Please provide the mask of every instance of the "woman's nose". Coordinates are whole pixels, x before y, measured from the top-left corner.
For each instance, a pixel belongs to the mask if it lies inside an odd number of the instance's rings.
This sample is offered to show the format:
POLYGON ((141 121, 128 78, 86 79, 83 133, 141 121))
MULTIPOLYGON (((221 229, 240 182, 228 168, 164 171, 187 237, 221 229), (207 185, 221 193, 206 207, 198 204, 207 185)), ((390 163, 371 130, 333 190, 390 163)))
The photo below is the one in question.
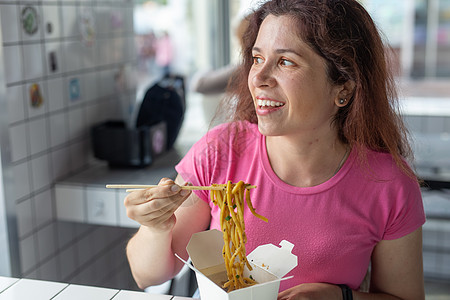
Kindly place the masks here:
POLYGON ((253 72, 252 82, 255 87, 272 87, 275 85, 276 81, 273 72, 272 68, 268 65, 264 65, 253 72))

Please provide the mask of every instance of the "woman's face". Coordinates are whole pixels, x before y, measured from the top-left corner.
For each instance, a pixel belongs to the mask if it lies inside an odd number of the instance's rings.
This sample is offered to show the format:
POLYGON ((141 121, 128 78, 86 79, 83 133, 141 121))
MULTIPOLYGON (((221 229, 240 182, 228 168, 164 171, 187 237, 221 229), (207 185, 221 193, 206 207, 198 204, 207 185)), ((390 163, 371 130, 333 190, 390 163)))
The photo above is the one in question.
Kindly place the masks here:
POLYGON ((336 104, 342 86, 335 86, 329 81, 326 70, 325 60, 313 51, 299 36, 295 29, 297 25, 291 17, 270 15, 265 18, 261 26, 252 51, 253 62, 248 79, 248 85, 251 92, 256 110, 260 132, 266 136, 295 135, 306 133, 316 136, 322 132, 332 130, 331 122, 338 108, 336 104))

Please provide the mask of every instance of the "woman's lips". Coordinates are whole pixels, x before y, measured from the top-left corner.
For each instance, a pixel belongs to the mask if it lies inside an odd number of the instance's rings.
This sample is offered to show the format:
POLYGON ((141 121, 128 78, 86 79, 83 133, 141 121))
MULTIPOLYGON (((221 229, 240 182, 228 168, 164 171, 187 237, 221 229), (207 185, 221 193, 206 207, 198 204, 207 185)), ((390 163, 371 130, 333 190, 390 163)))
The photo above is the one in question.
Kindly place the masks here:
POLYGON ((256 111, 258 115, 266 115, 278 110, 280 110, 285 104, 285 103, 266 98, 257 98, 256 100, 257 108, 256 106, 256 111))

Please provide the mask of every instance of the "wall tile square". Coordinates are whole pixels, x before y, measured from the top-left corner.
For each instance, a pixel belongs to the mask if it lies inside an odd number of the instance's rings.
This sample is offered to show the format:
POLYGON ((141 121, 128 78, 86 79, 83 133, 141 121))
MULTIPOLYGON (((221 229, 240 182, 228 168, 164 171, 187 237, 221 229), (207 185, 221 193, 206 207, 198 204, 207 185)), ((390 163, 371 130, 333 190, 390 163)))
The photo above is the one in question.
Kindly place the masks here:
POLYGON ((102 5, 104 6, 97 6, 94 10, 95 21, 97 30, 97 35, 100 36, 104 35, 111 32, 111 7, 106 6, 102 5))
POLYGON ((29 135, 31 155, 34 155, 43 151, 47 150, 48 146, 47 125, 47 118, 40 118, 32 120, 28 123, 29 129, 29 135))
POLYGON ((110 18, 109 22, 110 26, 110 31, 114 32, 115 35, 119 35, 125 31, 125 27, 126 23, 125 16, 126 11, 124 9, 116 7, 112 7, 110 13, 110 18))
POLYGON ((65 71, 68 72, 73 72, 81 70, 83 67, 81 58, 82 52, 82 46, 81 42, 77 41, 67 41, 62 44, 63 46, 63 57, 65 66, 65 71))
POLYGON ((50 79, 47 82, 48 93, 49 112, 53 112, 58 111, 66 107, 64 83, 65 82, 63 78, 59 77, 58 78, 50 79))
POLYGON ((78 138, 88 133, 87 131, 84 111, 84 107, 77 107, 71 109, 68 114, 69 126, 69 138, 70 140, 78 138))
POLYGON ((62 35, 60 19, 59 7, 56 5, 47 4, 42 6, 43 18, 43 24, 44 38, 47 39, 56 38, 60 38, 62 35))
POLYGON ((135 47, 135 43, 134 36, 127 36, 125 39, 125 49, 126 47, 125 56, 127 60, 127 61, 136 60, 137 58, 137 52, 135 47))
POLYGON ((97 226, 91 224, 83 223, 76 223, 75 226, 75 237, 78 239, 82 237, 92 233, 93 231, 97 230, 97 226))
POLYGON ((84 94, 83 98, 87 101, 93 101, 97 99, 99 93, 98 89, 99 89, 98 85, 97 76, 97 72, 93 72, 85 74, 83 84, 83 90, 84 94))
POLYGON ((27 84, 24 93, 25 101, 25 105, 29 118, 33 118, 35 117, 42 116, 46 113, 48 109, 48 105, 47 90, 46 81, 38 81, 31 83, 27 84), (38 88, 41 97, 40 99, 41 103, 36 105, 33 101, 32 94, 33 90, 38 88))
POLYGON ((115 37, 115 38, 111 40, 112 44, 112 48, 111 55, 110 60, 111 58, 111 63, 118 62, 122 62, 126 60, 127 59, 125 56, 126 46, 124 42, 125 38, 123 37, 115 37))
POLYGON ((86 121, 88 128, 90 128, 95 125, 99 124, 101 121, 101 115, 100 104, 98 103, 92 103, 94 104, 89 104, 86 108, 86 121))
POLYGON ((103 117, 107 120, 116 119, 120 119, 118 120, 124 119, 124 112, 121 105, 120 104, 119 100, 120 100, 116 94, 115 96, 111 96, 105 101, 101 103, 103 112, 103 117))
POLYGON ((53 147, 61 145, 67 142, 68 142, 68 128, 67 113, 64 111, 60 111, 62 112, 52 114, 49 118, 50 126, 50 138, 51 144, 50 142, 51 147, 53 147))
POLYGON ((74 282, 78 284, 91 285, 91 286, 96 284, 98 280, 97 275, 98 272, 99 274, 99 270, 96 270, 95 266, 93 265, 88 265, 87 267, 82 270, 81 271, 74 279, 74 282))
POLYGON ((35 195, 34 198, 34 211, 36 223, 36 226, 39 227, 51 222, 54 219, 53 200, 52 194, 50 189, 35 195))
POLYGON ((50 166, 49 157, 48 153, 43 155, 35 158, 31 161, 32 169, 32 174, 33 184, 34 190, 39 190, 46 187, 49 187, 51 183, 51 173, 50 166))
POLYGON ((114 95, 115 95, 115 91, 113 87, 115 86, 115 82, 114 75, 115 75, 117 71, 113 71, 109 70, 107 71, 103 71, 99 72, 98 80, 99 86, 99 97, 104 98, 110 97, 114 95))
POLYGON ((29 236, 19 241, 19 248, 21 265, 21 269, 23 273, 26 273, 30 271, 36 265, 37 259, 37 255, 35 240, 34 242, 35 238, 34 234, 29 236))
POLYGON ((18 7, 15 5, 5 4, 0 5, 1 25, 3 43, 17 42, 20 40, 19 31, 19 20, 18 7))
POLYGON ((69 222, 59 221, 60 222, 56 222, 57 235, 58 249, 62 249, 65 248, 72 243, 75 238, 75 228, 74 223, 69 222))
POLYGON ((92 236, 93 246, 93 255, 97 255, 101 253, 105 254, 103 252, 109 248, 107 248, 108 244, 108 239, 106 235, 106 233, 109 228, 105 227, 98 227, 92 232, 93 238, 92 236))
POLYGON ((124 10, 124 31, 127 32, 134 32, 134 8, 132 7, 126 7, 124 10))
POLYGON ((15 192, 14 199, 15 200, 22 198, 30 194, 31 192, 31 187, 29 175, 30 173, 28 162, 27 160, 26 162, 18 164, 13 166, 13 172, 14 180, 15 184, 20 184, 20 189, 14 189, 15 192))
POLYGON ((82 64, 82 69, 87 69, 95 67, 98 63, 99 58, 98 57, 98 48, 96 43, 92 45, 89 45, 81 44, 80 49, 80 60, 82 64))
POLYGON ((54 224, 49 224, 38 231, 36 237, 37 235, 38 248, 39 252, 40 260, 46 260, 55 254, 56 250, 56 234, 54 226, 54 224))
POLYGON ((55 186, 55 191, 56 211, 58 220, 66 221, 81 222, 85 222, 86 218, 85 213, 86 209, 85 204, 85 193, 83 188, 58 185, 55 186))
POLYGON ((109 39, 99 39, 97 42, 99 54, 97 66, 103 66, 107 65, 111 63, 113 59, 113 51, 112 47, 113 47, 112 39, 108 38, 109 39))
POLYGON ((6 88, 6 95, 8 106, 8 112, 9 124, 22 121, 25 119, 25 110, 24 106, 23 87, 21 84, 16 86, 11 86, 6 88))
POLYGON ((63 37, 75 37, 79 36, 78 10, 77 7, 78 6, 68 5, 61 6, 62 19, 63 37))
POLYGON ((5 75, 6 83, 9 84, 17 82, 23 80, 23 62, 21 53, 22 53, 20 46, 4 46, 3 49, 4 53, 5 75))
POLYGON ((59 269, 58 262, 56 257, 52 257, 41 265, 38 270, 40 275, 40 279, 43 280, 52 281, 56 281, 56 282, 61 280, 61 277, 59 273, 59 269))
POLYGON ((85 168, 88 162, 89 142, 91 140, 87 139, 86 140, 82 140, 79 142, 71 144, 69 149, 70 153, 70 161, 71 171, 74 172, 80 171, 81 169, 85 168))
POLYGON ((21 123, 23 124, 14 125, 9 128, 9 133, 11 152, 11 159, 13 163, 17 161, 25 158, 28 156, 27 133, 27 127, 25 123, 21 123))
POLYGON ((79 33, 78 22, 78 10, 77 6, 71 5, 65 5, 61 6, 62 25, 63 31, 62 30, 63 37, 74 37, 79 36, 80 32, 79 33))
POLYGON ((88 222, 92 224, 111 225, 118 225, 118 216, 116 200, 116 195, 115 191, 107 190, 103 188, 90 188, 86 188, 87 202, 88 222))
POLYGON ((64 70, 63 50, 63 44, 59 42, 48 42, 44 44, 45 52, 45 68, 46 74, 50 75, 54 75, 61 74, 64 70))
POLYGON ((52 163, 52 169, 53 181, 55 181, 63 178, 69 174, 70 172, 70 158, 69 151, 68 147, 63 147, 63 148, 52 151, 51 155, 52 163))
POLYGON ((58 256, 61 277, 60 281, 69 281, 70 277, 75 271, 77 267, 76 255, 75 248, 74 246, 70 246, 61 251, 58 256))
POLYGON ((41 44, 26 44, 22 46, 23 53, 24 67, 24 79, 27 80, 35 79, 36 80, 41 79, 45 74, 44 68, 43 64, 44 58, 42 53, 41 44))
MULTIPOLYGON (((25 273, 23 273, 23 278, 24 276, 27 280, 30 279, 38 279, 38 273, 36 268, 34 268, 29 271, 25 273)), ((16 294, 15 296, 17 296, 16 294)), ((35 297, 35 294, 34 295, 35 297)))
POLYGON ((76 244, 77 253, 78 257, 78 262, 80 266, 82 266, 86 264, 92 259, 93 247, 93 242, 94 244, 93 238, 93 234, 89 233, 83 236, 76 244))
POLYGON ((16 204, 17 222, 19 237, 23 237, 30 234, 32 232, 34 221, 33 223, 32 203, 31 199, 27 199, 25 200, 20 202, 16 204))

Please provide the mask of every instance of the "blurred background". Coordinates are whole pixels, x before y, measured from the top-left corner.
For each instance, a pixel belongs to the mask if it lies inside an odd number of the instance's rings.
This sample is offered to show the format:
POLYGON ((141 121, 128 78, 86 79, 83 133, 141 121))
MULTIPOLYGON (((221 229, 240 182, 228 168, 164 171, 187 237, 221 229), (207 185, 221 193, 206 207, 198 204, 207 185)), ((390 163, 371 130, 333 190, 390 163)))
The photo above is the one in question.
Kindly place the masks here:
MULTIPOLYGON (((1 39, 0 66, 0 275, 50 280, 125 289, 138 289, 131 276, 125 256, 124 246, 138 226, 126 217, 123 206, 124 191, 104 190, 104 183, 152 183, 161 176, 173 176, 172 167, 183 153, 210 128, 214 112, 222 95, 220 89, 204 92, 199 87, 199 78, 239 61, 238 33, 240 21, 258 1, 242 0, 36 0, 24 1, 0 0, 1 39), (94 125, 111 120, 123 120, 128 128, 133 128, 137 112, 147 91, 168 75, 183 78, 182 99, 185 111, 182 125, 174 145, 167 152, 154 157, 154 162, 141 168, 112 168, 105 162, 97 158, 92 148, 91 131, 94 125)), ((376 22, 393 51, 393 66, 400 89, 401 111, 411 133, 416 157, 414 165, 425 182, 423 194, 428 221, 424 227, 424 268, 427 285, 427 299, 450 299, 450 0, 361 0, 376 22)), ((171 293, 176 295, 176 286, 170 282, 171 293)))

